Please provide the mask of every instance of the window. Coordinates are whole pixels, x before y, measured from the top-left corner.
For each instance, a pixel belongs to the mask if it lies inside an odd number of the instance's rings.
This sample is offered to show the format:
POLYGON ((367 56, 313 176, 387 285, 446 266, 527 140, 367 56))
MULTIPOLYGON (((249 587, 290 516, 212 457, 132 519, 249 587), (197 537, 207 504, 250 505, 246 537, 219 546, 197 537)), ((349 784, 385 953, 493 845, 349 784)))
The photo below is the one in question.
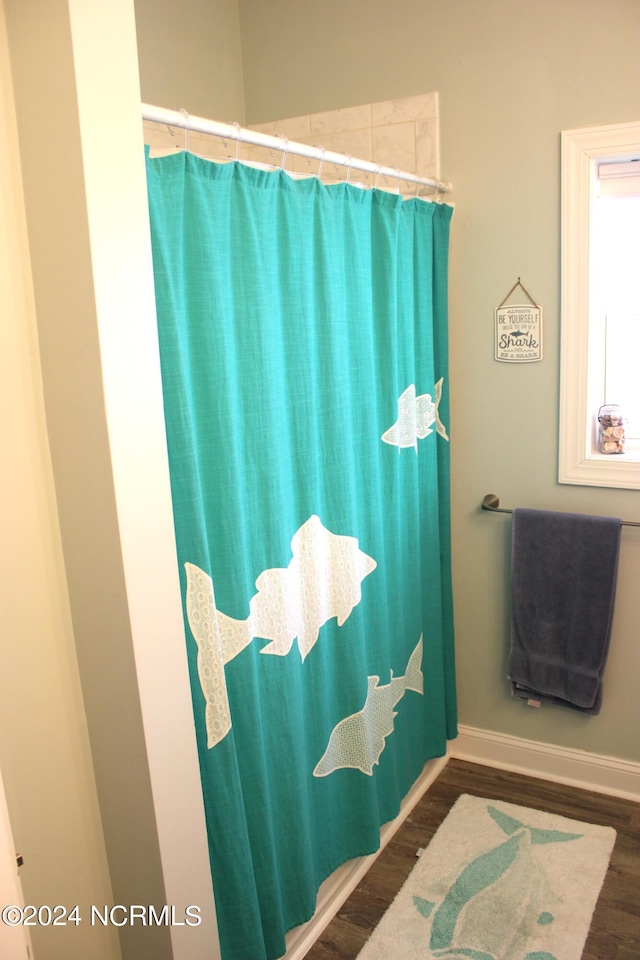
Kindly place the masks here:
POLYGON ((598 162, 596 196, 593 203, 592 256, 593 322, 604 348, 602 390, 604 404, 620 404, 627 420, 625 431, 628 450, 640 447, 640 157, 626 162, 598 162))
POLYGON ((562 253, 560 433, 559 482, 640 489, 640 257, 640 122, 562 132, 562 253), (598 413, 602 405, 619 404, 626 419, 624 452, 602 453, 599 434, 598 413))

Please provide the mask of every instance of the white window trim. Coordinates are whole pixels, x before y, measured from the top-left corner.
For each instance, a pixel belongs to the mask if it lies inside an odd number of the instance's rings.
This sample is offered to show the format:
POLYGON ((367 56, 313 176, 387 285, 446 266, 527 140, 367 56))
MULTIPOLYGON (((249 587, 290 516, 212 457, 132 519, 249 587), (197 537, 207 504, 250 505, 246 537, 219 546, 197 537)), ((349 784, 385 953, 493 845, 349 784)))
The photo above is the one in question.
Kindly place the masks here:
POLYGON ((589 230, 592 182, 597 160, 606 157, 618 156, 622 159, 640 153, 640 122, 564 131, 561 136, 562 182, 561 218, 561 342, 559 483, 640 489, 640 452, 617 455, 600 454, 594 449, 592 412, 597 401, 591 402, 588 394, 589 370, 589 230))

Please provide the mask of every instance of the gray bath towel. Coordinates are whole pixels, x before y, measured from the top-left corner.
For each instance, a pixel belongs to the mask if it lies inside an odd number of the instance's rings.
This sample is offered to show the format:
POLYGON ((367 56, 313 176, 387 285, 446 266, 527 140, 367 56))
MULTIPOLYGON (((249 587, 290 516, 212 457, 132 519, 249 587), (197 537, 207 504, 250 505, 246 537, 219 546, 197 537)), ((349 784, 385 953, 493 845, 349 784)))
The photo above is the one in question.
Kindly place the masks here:
POLYGON ((513 511, 512 546, 512 609, 511 642, 508 672, 513 694, 528 700, 556 702, 592 714, 599 713, 602 699, 602 677, 608 652, 615 596, 621 528, 621 519, 523 509, 513 511))

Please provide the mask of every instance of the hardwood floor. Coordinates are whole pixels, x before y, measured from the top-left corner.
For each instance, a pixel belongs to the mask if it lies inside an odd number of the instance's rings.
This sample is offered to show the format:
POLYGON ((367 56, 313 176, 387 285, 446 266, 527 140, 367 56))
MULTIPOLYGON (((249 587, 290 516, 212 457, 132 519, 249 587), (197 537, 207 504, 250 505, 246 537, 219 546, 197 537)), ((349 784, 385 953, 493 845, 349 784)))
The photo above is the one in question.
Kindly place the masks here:
POLYGON ((617 837, 606 878, 597 904, 582 960, 640 960, 640 804, 629 801, 452 759, 380 855, 357 889, 352 894, 306 955, 306 960, 354 960, 416 863, 416 850, 425 847, 460 794, 466 793, 531 807, 580 820, 611 826, 617 831, 617 837))

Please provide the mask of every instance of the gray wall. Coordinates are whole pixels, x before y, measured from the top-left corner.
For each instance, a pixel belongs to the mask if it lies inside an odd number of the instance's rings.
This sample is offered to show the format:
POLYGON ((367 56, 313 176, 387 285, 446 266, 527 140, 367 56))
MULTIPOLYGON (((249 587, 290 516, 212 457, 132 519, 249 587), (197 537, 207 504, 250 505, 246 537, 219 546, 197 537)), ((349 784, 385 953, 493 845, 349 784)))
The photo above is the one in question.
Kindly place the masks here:
MULTIPOLYGON (((558 708, 531 709, 511 698, 505 677, 509 626, 509 519, 479 512, 484 493, 498 493, 503 505, 601 513, 639 520, 639 493, 557 484, 560 317, 559 206, 559 134, 562 129, 637 119, 640 108, 640 5, 634 0, 450 0, 445 4, 431 0, 326 0, 320 4, 290 0, 239 0, 246 123, 252 123, 439 90, 443 177, 454 182, 450 299, 452 422, 454 578, 460 718, 464 725, 630 760, 640 760, 636 682, 640 669, 639 619, 634 589, 640 577, 640 537, 634 528, 624 529, 617 606, 601 716, 589 718, 558 708), (526 365, 497 363, 493 358, 493 314, 518 276, 544 310, 544 360, 526 365)), ((156 97, 150 70, 142 73, 143 97, 152 101, 182 88, 183 78, 165 62, 166 75, 156 97)), ((139 43, 149 62, 164 49, 153 37, 148 20, 138 16, 139 43)), ((189 74, 192 86, 208 82, 200 59, 189 74)), ((234 100, 229 89, 220 91, 223 119, 234 100)), ((221 25, 230 20, 210 7, 221 25)), ((138 12, 149 5, 138 0, 138 12)))
POLYGON ((449 0, 446 4, 420 0, 301 3, 297 0, 240 0, 247 121, 254 122, 436 90, 440 93, 442 177, 454 182, 450 298, 454 581, 460 720, 465 725, 631 760, 640 760, 639 715, 635 690, 640 669, 640 625, 635 588, 640 578, 640 531, 624 527, 617 606, 601 716, 591 719, 560 708, 531 709, 511 698, 505 676, 508 646, 510 521, 505 517, 479 513, 484 493, 498 493, 503 505, 609 514, 640 520, 639 493, 557 484, 560 317, 559 190, 559 132, 565 128, 637 120, 640 113, 640 5, 634 0, 449 0), (493 358, 493 313, 518 277, 544 309, 544 360, 526 365, 497 363, 493 358))

